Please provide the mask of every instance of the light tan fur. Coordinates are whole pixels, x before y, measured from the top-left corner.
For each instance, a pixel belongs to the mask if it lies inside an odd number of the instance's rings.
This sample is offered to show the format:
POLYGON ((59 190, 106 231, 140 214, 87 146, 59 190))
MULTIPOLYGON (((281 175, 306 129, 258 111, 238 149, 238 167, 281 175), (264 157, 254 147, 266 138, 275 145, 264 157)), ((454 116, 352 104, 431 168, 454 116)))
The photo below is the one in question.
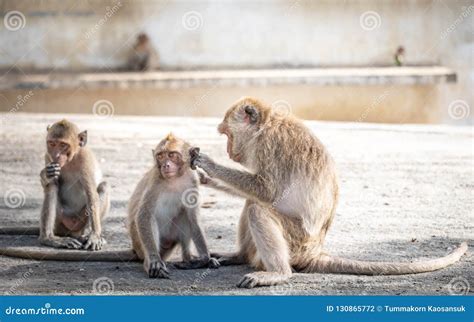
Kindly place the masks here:
POLYGON ((178 244, 181 246, 183 262, 174 265, 180 269, 208 267, 215 268, 219 266, 218 260, 210 257, 204 234, 198 221, 199 212, 198 193, 198 178, 195 172, 190 169, 188 151, 190 147, 188 143, 170 134, 157 145, 153 152, 155 164, 143 177, 138 184, 130 199, 128 208, 129 230, 132 241, 132 246, 137 255, 144 263, 144 271, 151 277, 169 278, 169 274, 164 261, 178 244), (194 259, 190 252, 190 243, 192 239, 197 249, 199 257, 194 259), (167 169, 175 169, 175 171, 168 172, 167 169), (189 197, 192 201, 186 201, 189 197))
POLYGON ((215 254, 223 265, 247 263, 262 271, 247 274, 237 285, 241 287, 250 287, 273 285, 287 281, 292 274, 292 269, 301 272, 317 272, 363 274, 401 274, 427 272, 445 267, 457 261, 465 252, 468 246, 464 243, 448 256, 429 261, 410 263, 389 263, 365 262, 333 257, 323 252, 324 239, 334 217, 338 199, 338 181, 334 162, 326 149, 304 124, 292 116, 274 112, 272 108, 252 98, 243 98, 237 102, 227 111, 223 121, 218 128, 219 132, 228 136, 227 150, 231 159, 244 165, 248 170, 242 171, 225 167, 216 163, 204 154, 192 155, 192 166, 198 166, 208 174, 201 176, 201 180, 212 187, 226 191, 233 190, 238 195, 244 195, 247 199, 240 219, 238 237, 239 249, 237 253, 227 254, 215 254))

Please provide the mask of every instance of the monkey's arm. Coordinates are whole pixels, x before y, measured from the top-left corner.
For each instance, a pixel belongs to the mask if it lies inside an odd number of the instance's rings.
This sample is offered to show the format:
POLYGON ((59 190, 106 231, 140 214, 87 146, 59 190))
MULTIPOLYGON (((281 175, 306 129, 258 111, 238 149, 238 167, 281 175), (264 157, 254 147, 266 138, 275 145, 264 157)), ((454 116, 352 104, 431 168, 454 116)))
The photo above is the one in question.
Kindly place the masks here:
MULTIPOLYGON (((150 278, 169 278, 169 273, 164 262, 161 257, 160 252, 160 234, 157 220, 153 211, 156 207, 156 195, 146 192, 140 203, 140 207, 136 219, 137 228, 145 255, 144 262, 144 268, 150 278)), ((148 191, 153 191, 156 189, 151 189, 148 191)))
POLYGON ((88 174, 84 174, 80 176, 81 183, 84 189, 86 196, 86 213, 91 229, 91 231, 87 237, 87 241, 84 245, 84 249, 89 249, 94 251, 102 248, 103 241, 101 235, 101 226, 100 205, 100 201, 96 186, 95 181, 92 176, 92 173, 88 174))
POLYGON ((216 178, 222 181, 229 186, 236 189, 248 198, 254 199, 266 203, 271 203, 273 199, 272 193, 261 176, 243 171, 225 167, 216 163, 206 155, 201 153, 198 155, 193 157, 192 162, 192 166, 197 166, 201 168, 212 178, 216 178))
POLYGON ((51 171, 47 168, 42 171, 40 175, 42 184, 44 189, 44 199, 42 207, 40 219, 39 240, 44 245, 59 248, 70 248, 77 249, 82 247, 82 244, 76 239, 68 237, 61 237, 55 236, 54 231, 58 206, 58 188, 57 177, 54 175, 56 171, 51 171))

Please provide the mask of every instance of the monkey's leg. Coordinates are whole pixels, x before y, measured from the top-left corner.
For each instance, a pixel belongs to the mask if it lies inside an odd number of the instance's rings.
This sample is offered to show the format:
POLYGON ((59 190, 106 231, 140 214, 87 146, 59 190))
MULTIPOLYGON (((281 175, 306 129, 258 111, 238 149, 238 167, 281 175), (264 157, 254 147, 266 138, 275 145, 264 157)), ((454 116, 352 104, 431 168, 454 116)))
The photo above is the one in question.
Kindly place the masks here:
POLYGON ((98 195, 99 193, 100 209, 100 214, 102 219, 107 215, 110 209, 110 204, 109 187, 107 182, 103 181, 98 185, 97 189, 98 195))
POLYGON ((40 234, 39 239, 41 244, 52 247, 61 248, 67 248, 78 249, 82 247, 82 243, 75 238, 65 237, 60 237, 55 235, 55 226, 57 218, 57 213, 60 208, 58 197, 58 187, 57 183, 51 182, 44 185, 44 192, 45 196, 41 212, 40 223, 40 234))
POLYGON ((182 222, 181 226, 189 228, 189 232, 185 232, 181 238, 181 242, 183 250, 183 262, 175 264, 175 267, 182 269, 192 269, 208 267, 211 268, 218 268, 220 265, 217 259, 210 257, 206 240, 204 234, 198 221, 199 207, 195 208, 186 208, 184 211, 186 216, 182 216, 182 222), (190 236, 194 243, 198 252, 199 257, 191 259, 188 247, 188 236, 190 236), (185 257, 189 258, 187 261, 185 257))
POLYGON ((257 204, 254 204, 249 207, 249 226, 251 235, 255 243, 257 250, 257 254, 264 266, 266 271, 262 271, 248 274, 246 274, 238 284, 238 287, 251 288, 258 286, 269 286, 279 284, 287 281, 292 275, 289 252, 287 243, 284 238, 281 226, 275 220, 270 210, 257 204))
POLYGON ((238 237, 239 251, 231 253, 211 253, 212 257, 218 258, 219 262, 222 266, 239 265, 247 264, 249 262, 249 258, 253 258, 256 252, 255 244, 249 230, 249 210, 253 204, 251 201, 247 200, 242 212, 239 222, 238 231, 238 237))
POLYGON ((140 239, 138 229, 136 223, 136 219, 133 219, 130 224, 130 231, 129 231, 131 239, 133 251, 137 254, 138 258, 143 261, 144 259, 144 253, 140 239))
POLYGON ((160 246, 160 239, 158 225, 155 215, 151 213, 146 209, 142 209, 140 213, 138 214, 136 223, 144 253, 144 268, 150 278, 169 278, 169 273, 164 262, 161 257, 159 252, 160 246))

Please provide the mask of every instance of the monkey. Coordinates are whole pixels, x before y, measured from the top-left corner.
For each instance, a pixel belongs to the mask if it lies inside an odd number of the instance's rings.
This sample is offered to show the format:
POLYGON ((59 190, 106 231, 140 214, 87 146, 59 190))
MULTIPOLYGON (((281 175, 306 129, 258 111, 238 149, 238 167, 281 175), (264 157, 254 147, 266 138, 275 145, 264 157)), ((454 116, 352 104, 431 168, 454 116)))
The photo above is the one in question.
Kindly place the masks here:
POLYGON ((158 54, 153 47, 147 34, 141 32, 137 37, 137 41, 129 55, 128 64, 128 69, 134 71, 145 71, 154 69, 158 68, 158 54))
POLYGON ((241 214, 238 231, 238 251, 230 254, 210 254, 218 259, 221 265, 232 265, 249 264, 258 271, 247 274, 238 282, 237 287, 249 288, 275 285, 288 282, 294 271, 306 273, 336 273, 374 275, 398 275, 434 271, 455 263, 467 250, 466 242, 448 255, 437 259, 410 263, 360 261, 335 257, 323 251, 324 238, 333 220, 339 196, 339 187, 334 161, 325 146, 303 123, 294 116, 277 113, 269 106, 253 98, 244 97, 229 108, 218 128, 218 132, 227 136, 227 152, 230 159, 244 166, 246 170, 238 170, 222 166, 195 148, 190 149, 191 166, 201 168, 206 174, 204 182, 210 182, 212 187, 224 187, 247 197, 241 214))
POLYGON ((182 255, 182 262, 173 265, 181 269, 191 269, 207 267, 216 268, 220 266, 218 261, 210 256, 204 233, 198 221, 199 211, 198 178, 196 174, 190 167, 188 151, 191 145, 170 133, 152 150, 154 165, 142 178, 137 185, 130 199, 128 207, 128 227, 132 242, 132 247, 139 259, 143 261, 144 270, 150 278, 169 278, 169 272, 166 266, 165 261, 176 246, 180 244, 182 255), (198 250, 198 257, 191 256, 190 245, 191 239, 198 250))
POLYGON ((405 48, 403 46, 399 46, 396 51, 394 55, 394 59, 395 65, 399 67, 403 65, 404 63, 405 48))
MULTIPOLYGON (((99 251, 105 243, 102 233, 102 220, 108 212, 110 207, 109 189, 106 181, 102 181, 102 173, 93 153, 87 146, 87 131, 80 132, 76 124, 64 119, 47 127, 45 162, 45 167, 40 174, 40 178, 44 193, 44 199, 40 216, 40 227, 13 227, 0 229, 0 234, 39 234, 39 241, 43 245, 55 248, 80 249, 99 251)), ((68 252, 32 251, 24 250, 14 247, 0 248, 0 254, 14 257, 59 260, 99 260, 100 256, 90 256, 90 254, 72 254, 68 252)), ((109 252, 101 255, 105 261, 128 259, 132 260, 136 257, 129 251, 115 253, 109 252)))

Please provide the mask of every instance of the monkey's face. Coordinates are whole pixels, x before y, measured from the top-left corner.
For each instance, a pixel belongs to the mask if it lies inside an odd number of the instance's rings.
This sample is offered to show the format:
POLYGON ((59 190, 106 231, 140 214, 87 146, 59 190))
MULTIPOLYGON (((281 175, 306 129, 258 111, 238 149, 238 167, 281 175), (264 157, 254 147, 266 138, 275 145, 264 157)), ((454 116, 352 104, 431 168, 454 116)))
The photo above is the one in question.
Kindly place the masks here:
POLYGON ((251 150, 251 146, 266 116, 266 112, 258 101, 248 98, 244 98, 238 102, 228 110, 224 119, 219 125, 218 128, 219 133, 227 135, 227 151, 229 158, 236 162, 245 164, 247 159, 247 155, 251 150))
POLYGON ((51 138, 47 140, 47 152, 51 158, 53 162, 58 163, 60 167, 63 167, 67 162, 71 160, 74 154, 71 148, 70 144, 63 140, 51 138))
POLYGON ((155 157, 157 165, 163 178, 168 179, 178 177, 182 174, 181 172, 184 162, 181 153, 174 151, 162 151, 155 154, 155 157))
POLYGON ((72 160, 77 153, 79 152, 80 148, 85 146, 87 142, 87 130, 79 133, 77 126, 67 120, 63 120, 47 127, 47 136, 46 140, 47 148, 47 153, 52 161, 59 164, 60 167, 62 167, 72 160))

